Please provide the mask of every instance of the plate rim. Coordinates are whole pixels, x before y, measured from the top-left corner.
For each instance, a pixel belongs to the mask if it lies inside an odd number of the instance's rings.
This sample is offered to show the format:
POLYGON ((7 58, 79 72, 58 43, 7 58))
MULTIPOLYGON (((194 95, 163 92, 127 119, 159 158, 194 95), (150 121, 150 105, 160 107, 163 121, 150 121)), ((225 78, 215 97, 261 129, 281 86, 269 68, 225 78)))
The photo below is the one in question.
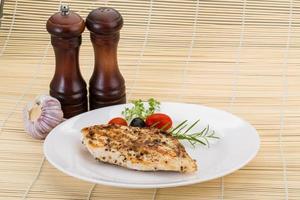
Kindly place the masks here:
POLYGON ((109 108, 130 105, 131 103, 120 104, 106 107, 100 108, 83 113, 66 120, 54 128, 48 135, 44 141, 43 146, 43 152, 48 162, 60 171, 72 177, 89 182, 93 183, 98 184, 123 188, 139 189, 160 188, 165 188, 183 186, 200 183, 212 180, 226 176, 242 168, 247 165, 250 161, 254 159, 258 153, 260 148, 260 136, 254 126, 244 119, 225 110, 220 109, 200 104, 178 102, 162 101, 161 104, 181 104, 197 106, 203 107, 208 109, 212 109, 218 111, 220 111, 233 116, 243 121, 248 127, 252 129, 253 134, 256 136, 257 142, 257 147, 253 153, 248 158, 248 159, 236 167, 229 170, 224 173, 217 174, 209 178, 201 180, 194 178, 190 180, 186 180, 181 182, 171 183, 163 183, 158 185, 154 184, 150 184, 130 183, 131 184, 125 183, 102 180, 90 178, 73 173, 65 169, 57 164, 51 159, 47 153, 46 147, 49 140, 47 140, 48 136, 57 129, 61 126, 66 123, 70 120, 74 120, 88 113, 92 112, 96 112, 96 110, 100 110, 104 108, 109 108))

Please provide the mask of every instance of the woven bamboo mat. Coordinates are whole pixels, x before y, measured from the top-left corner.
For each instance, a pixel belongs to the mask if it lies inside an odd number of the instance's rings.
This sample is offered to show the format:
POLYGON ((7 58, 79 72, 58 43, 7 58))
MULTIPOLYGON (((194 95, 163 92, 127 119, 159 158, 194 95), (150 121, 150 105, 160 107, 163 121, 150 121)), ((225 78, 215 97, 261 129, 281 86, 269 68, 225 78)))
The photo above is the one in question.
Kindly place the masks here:
MULTIPOLYGON (((48 34, 45 29, 45 23, 49 16, 56 11, 61 2, 57 0, 46 1, 28 0, 5 0, 4 11, 0 32, 0 199, 159 199, 296 199, 300 199, 300 29, 300 1, 292 0, 210 0, 188 1, 176 0, 84 1, 64 1, 85 18, 91 9, 105 5, 117 8, 124 15, 125 25, 121 33, 121 40, 119 46, 119 64, 127 84, 127 92, 129 99, 154 97, 160 100, 176 101, 198 103, 227 110, 247 120, 257 128, 261 137, 261 150, 255 159, 244 168, 226 177, 203 183, 177 188, 137 190, 117 188, 91 184, 68 176, 55 169, 43 158, 42 147, 43 142, 31 139, 23 130, 21 111, 25 103, 33 99, 37 94, 48 93, 48 86, 54 71, 54 57, 48 34)), ((83 35, 83 42, 80 55, 81 70, 87 81, 90 77, 93 67, 93 53, 87 30, 83 35)))

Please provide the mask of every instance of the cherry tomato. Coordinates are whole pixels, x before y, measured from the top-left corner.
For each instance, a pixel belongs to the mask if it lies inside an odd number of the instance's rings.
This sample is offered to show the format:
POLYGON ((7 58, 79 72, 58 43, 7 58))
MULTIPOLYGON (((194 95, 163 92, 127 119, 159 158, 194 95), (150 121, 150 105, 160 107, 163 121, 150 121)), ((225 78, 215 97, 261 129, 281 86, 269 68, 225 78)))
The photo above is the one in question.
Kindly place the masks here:
POLYGON ((112 119, 107 123, 110 124, 114 124, 126 126, 128 125, 126 120, 120 117, 117 117, 112 119))
POLYGON ((149 127, 155 127, 161 129, 162 127, 165 131, 172 127, 172 120, 168 115, 160 113, 155 113, 151 115, 149 115, 146 119, 146 125, 149 127))

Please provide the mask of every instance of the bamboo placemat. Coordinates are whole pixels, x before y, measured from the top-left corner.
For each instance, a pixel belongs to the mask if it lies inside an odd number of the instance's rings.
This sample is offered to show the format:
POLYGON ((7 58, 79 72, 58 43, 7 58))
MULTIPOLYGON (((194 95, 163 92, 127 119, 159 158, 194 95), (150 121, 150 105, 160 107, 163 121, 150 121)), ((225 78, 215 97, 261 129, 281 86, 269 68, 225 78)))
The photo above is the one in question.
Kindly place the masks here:
MULTIPOLYGON (((56 11, 61 2, 57 0, 46 1, 28 0, 5 0, 4 11, 0 32, 0 176, 0 199, 16 199, 199 199, 300 199, 300 44, 300 1, 292 0, 213 0, 185 1, 157 0, 141 1, 137 0, 123 1, 63 1, 84 17, 92 9, 106 4, 119 10, 125 18, 125 25, 121 33, 121 40, 119 46, 119 64, 127 84, 127 92, 129 99, 154 97, 162 100, 198 103, 227 110, 247 120, 257 128, 261 137, 261 149, 256 158, 244 168, 228 176, 204 183, 175 188, 138 190, 117 188, 91 184, 68 176, 55 169, 43 158, 42 147, 43 142, 31 139, 23 129, 21 112, 24 105, 38 94, 48 93, 48 86, 54 71, 54 57, 48 34, 45 29, 45 23, 49 16, 56 11)), ((88 33, 85 30, 80 55, 81 72, 88 81, 93 68, 93 52, 88 33)))

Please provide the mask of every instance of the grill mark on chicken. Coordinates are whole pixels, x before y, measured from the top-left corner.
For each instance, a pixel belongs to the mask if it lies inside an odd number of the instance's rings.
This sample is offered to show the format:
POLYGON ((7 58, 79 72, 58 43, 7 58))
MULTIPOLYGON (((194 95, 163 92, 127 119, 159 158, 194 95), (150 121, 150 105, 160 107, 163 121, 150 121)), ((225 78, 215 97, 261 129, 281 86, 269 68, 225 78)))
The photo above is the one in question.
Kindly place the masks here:
POLYGON ((150 171, 165 170, 169 171, 192 172, 197 170, 196 162, 190 158, 183 146, 177 139, 170 134, 155 128, 143 128, 114 125, 96 125, 82 129, 83 138, 83 142, 91 154, 96 158, 101 161, 110 163, 133 169, 145 171, 150 171))

